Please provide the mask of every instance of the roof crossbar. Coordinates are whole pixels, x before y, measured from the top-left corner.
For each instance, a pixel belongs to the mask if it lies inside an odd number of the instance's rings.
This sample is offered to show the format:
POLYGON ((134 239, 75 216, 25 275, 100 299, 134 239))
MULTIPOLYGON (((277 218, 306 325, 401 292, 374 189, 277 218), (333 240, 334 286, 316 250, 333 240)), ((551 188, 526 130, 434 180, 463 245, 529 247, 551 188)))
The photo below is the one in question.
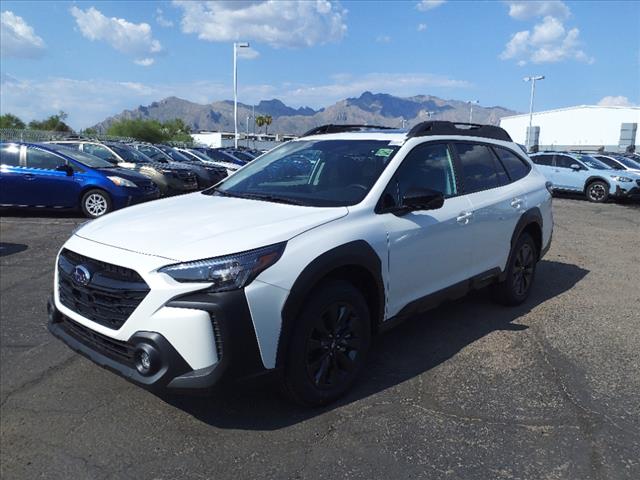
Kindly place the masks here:
POLYGON ((371 130, 398 130, 394 127, 392 127, 373 125, 368 125, 350 124, 346 125, 336 124, 326 124, 313 128, 301 135, 303 137, 314 135, 329 134, 334 133, 357 132, 371 130))
POLYGON ((415 125, 407 134, 408 138, 416 137, 442 135, 454 135, 461 136, 482 137, 511 142, 512 140, 509 134, 502 128, 497 126, 480 124, 445 121, 427 121, 415 125))

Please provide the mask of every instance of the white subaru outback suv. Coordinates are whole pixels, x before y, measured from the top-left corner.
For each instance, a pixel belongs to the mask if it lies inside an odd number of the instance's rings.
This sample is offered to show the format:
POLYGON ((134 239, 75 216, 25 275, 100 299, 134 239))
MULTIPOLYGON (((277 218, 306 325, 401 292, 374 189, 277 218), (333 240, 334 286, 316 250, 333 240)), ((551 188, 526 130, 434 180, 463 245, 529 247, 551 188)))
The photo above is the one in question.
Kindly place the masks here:
POLYGON ((503 129, 492 126, 431 121, 416 125, 410 132, 354 125, 325 125, 265 154, 209 190, 127 208, 84 225, 65 243, 57 258, 53 296, 48 306, 50 331, 70 347, 103 366, 146 388, 179 391, 206 390, 227 380, 275 373, 289 396, 304 405, 325 405, 348 391, 363 368, 372 337, 402 319, 475 289, 491 285, 500 301, 511 305, 523 302, 530 293, 537 263, 550 246, 553 224, 550 195, 544 178, 503 129))

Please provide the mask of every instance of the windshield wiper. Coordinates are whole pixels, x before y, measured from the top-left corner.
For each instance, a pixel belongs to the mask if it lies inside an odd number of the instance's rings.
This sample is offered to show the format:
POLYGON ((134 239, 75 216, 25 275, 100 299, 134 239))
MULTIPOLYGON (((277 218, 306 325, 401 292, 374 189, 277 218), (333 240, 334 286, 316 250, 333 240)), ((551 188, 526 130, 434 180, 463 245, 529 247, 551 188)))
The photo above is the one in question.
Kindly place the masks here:
POLYGON ((293 205, 299 205, 303 206, 307 204, 305 202, 287 197, 282 197, 274 195, 266 194, 244 194, 243 197, 244 198, 267 201, 278 203, 288 204, 293 205))

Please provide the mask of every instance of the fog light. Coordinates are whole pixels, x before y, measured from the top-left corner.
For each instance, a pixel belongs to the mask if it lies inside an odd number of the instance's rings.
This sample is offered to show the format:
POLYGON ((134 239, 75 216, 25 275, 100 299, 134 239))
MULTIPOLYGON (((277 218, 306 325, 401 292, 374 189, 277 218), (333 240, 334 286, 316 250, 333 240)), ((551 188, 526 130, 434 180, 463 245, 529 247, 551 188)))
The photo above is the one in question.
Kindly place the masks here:
POLYGON ((136 369, 141 375, 148 376, 154 373, 158 370, 160 361, 159 359, 159 355, 155 349, 149 345, 140 345, 136 351, 134 356, 136 369))

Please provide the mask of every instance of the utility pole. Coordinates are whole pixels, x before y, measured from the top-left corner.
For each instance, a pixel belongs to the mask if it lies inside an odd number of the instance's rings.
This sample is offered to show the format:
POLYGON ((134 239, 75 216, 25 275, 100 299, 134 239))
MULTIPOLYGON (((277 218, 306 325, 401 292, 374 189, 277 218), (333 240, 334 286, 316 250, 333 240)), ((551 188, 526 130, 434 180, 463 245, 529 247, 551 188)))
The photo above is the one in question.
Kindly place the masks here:
POLYGON ((535 85, 537 81, 545 79, 545 75, 540 75, 536 76, 532 76, 526 77, 523 80, 527 82, 531 82, 530 106, 529 117, 529 127, 527 133, 526 143, 527 149, 531 149, 532 123, 533 110, 535 91, 535 85))
POLYGON ((479 100, 473 100, 466 102, 470 105, 469 122, 470 123, 472 123, 473 115, 473 105, 475 104, 479 104, 479 100))
POLYGON ((234 42, 233 47, 233 78, 234 100, 234 145, 236 149, 238 146, 238 132, 237 109, 237 52, 238 48, 249 48, 249 43, 245 42, 234 42))

